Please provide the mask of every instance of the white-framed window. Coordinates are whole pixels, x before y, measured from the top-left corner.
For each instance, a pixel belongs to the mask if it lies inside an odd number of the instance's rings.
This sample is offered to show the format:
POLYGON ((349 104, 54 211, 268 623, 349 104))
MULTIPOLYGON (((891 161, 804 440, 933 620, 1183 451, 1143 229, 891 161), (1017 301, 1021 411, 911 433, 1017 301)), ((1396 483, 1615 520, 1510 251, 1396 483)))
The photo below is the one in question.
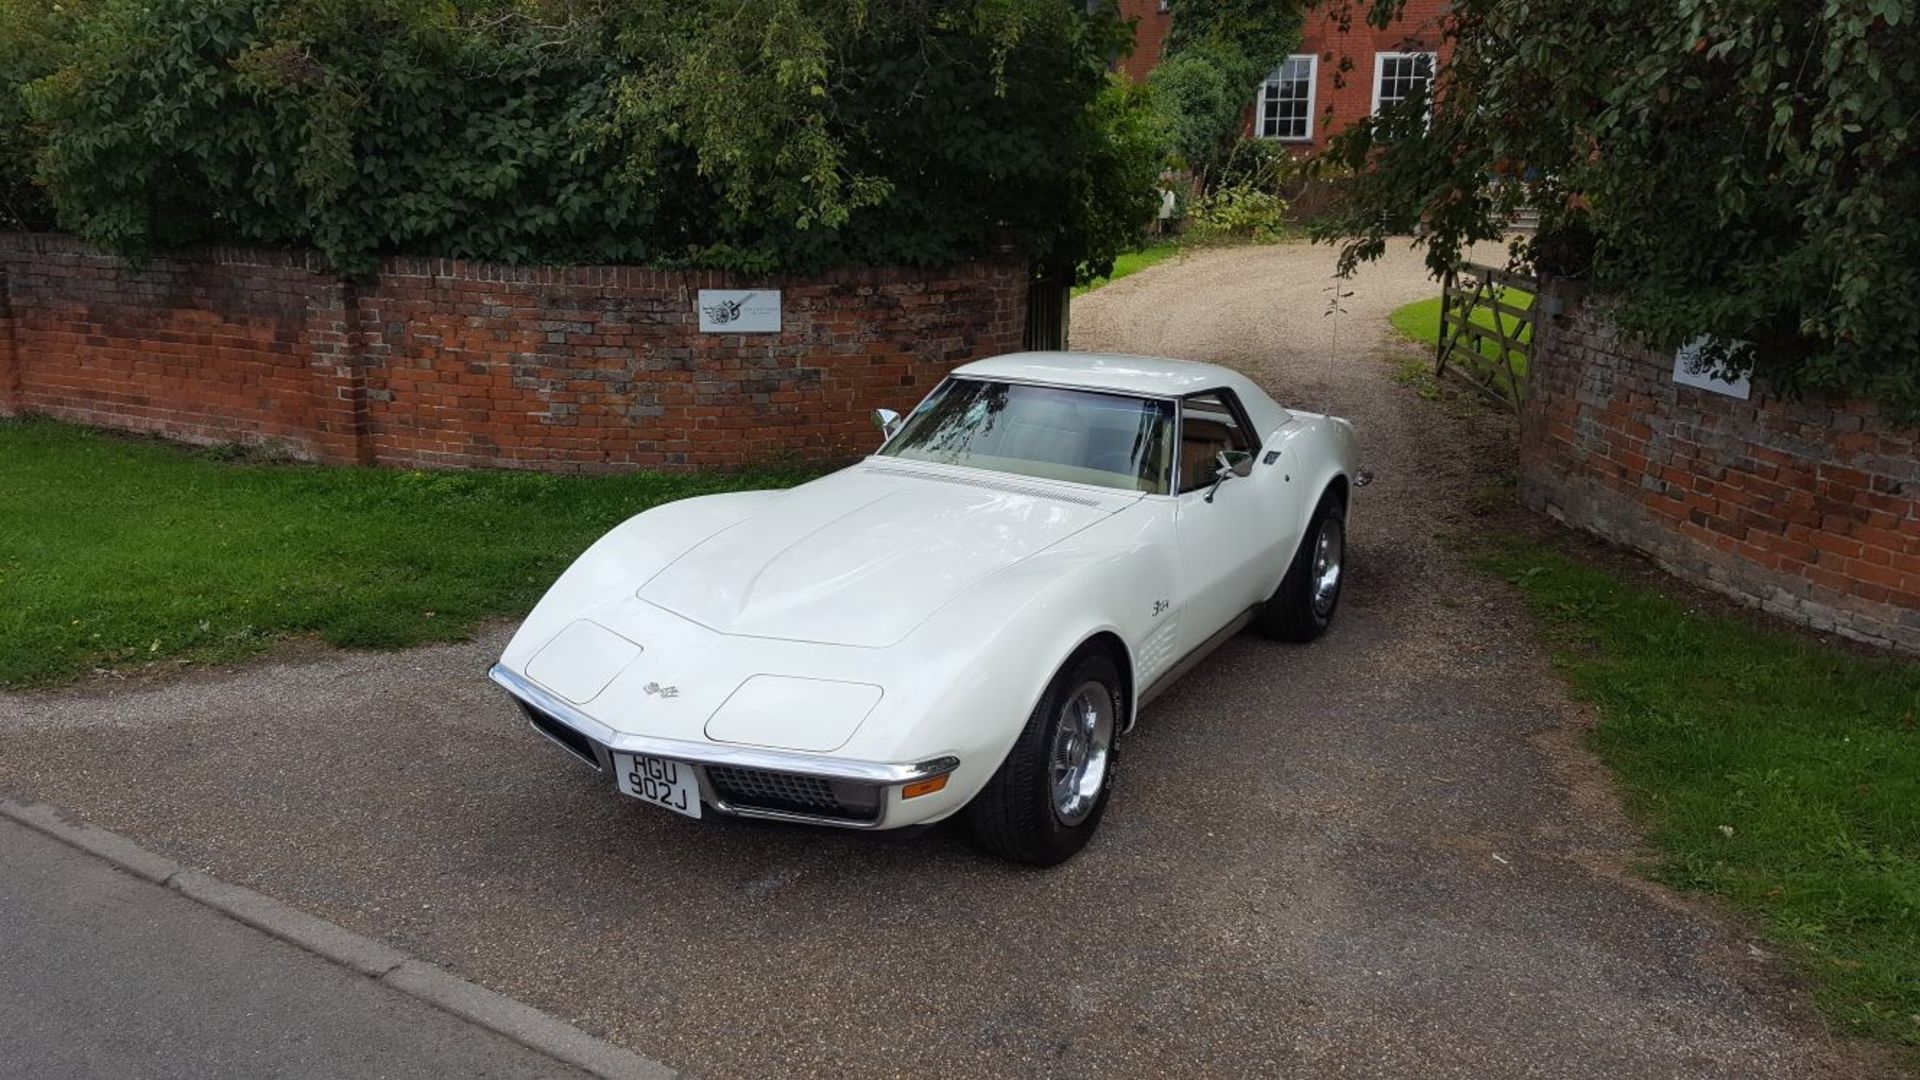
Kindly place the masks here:
POLYGON ((1419 90, 1430 89, 1437 61, 1436 54, 1429 52, 1406 53, 1400 52, 1382 52, 1376 54, 1375 74, 1373 93, 1373 109, 1375 113, 1405 101, 1419 90))
POLYGON ((1289 141, 1311 141, 1313 134, 1318 56, 1309 54, 1289 56, 1262 84, 1256 104, 1256 134, 1261 137, 1289 141))

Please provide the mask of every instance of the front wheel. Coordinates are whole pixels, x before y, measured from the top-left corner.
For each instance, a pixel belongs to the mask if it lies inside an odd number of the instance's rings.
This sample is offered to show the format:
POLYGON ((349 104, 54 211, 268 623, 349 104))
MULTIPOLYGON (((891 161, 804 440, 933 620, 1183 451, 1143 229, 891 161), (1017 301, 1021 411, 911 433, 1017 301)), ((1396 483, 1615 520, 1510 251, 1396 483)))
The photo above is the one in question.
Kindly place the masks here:
POLYGON ((1122 721, 1125 698, 1119 671, 1110 658, 1095 650, 1077 655, 1055 675, 1000 768, 968 806, 967 813, 976 840, 990 852, 1013 861, 1042 866, 1058 865, 1086 845, 1103 815, 1113 780, 1116 735, 1122 721))
POLYGON ((1346 503, 1339 493, 1331 490, 1324 495, 1283 580, 1259 613, 1259 627, 1268 636, 1283 641, 1310 642, 1323 634, 1332 621, 1342 588, 1345 563, 1346 503))

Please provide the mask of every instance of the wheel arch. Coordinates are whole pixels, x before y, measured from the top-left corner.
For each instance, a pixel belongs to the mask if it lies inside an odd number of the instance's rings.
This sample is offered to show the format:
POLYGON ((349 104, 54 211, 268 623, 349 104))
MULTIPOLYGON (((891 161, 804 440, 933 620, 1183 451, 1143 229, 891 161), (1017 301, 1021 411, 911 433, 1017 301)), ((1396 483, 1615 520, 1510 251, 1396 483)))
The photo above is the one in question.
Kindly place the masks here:
POLYGON ((1124 717, 1119 729, 1123 732, 1131 731, 1137 718, 1137 704, 1139 689, 1135 683, 1135 667, 1131 650, 1117 632, 1111 629, 1101 629, 1085 637, 1055 668, 1056 674, 1081 653, 1095 649, 1106 654, 1120 671, 1122 692, 1125 698, 1123 705, 1124 717))
POLYGON ((1315 504, 1317 509, 1318 504, 1323 501, 1331 494, 1337 494, 1343 502, 1349 502, 1352 484, 1350 479, 1345 472, 1341 471, 1332 476, 1324 485, 1321 493, 1315 504))
POLYGON ((1093 650, 1106 655, 1120 672, 1120 691, 1124 699, 1124 721, 1118 730, 1129 731, 1137 718, 1139 689, 1134 684, 1136 667, 1132 651, 1116 628, 1108 624, 1092 623, 1070 637, 1076 643, 1070 648, 1056 653, 1051 663, 1030 665, 1016 680, 1030 691, 1014 699, 1021 702, 1017 723, 1012 723, 996 743, 993 758, 996 767, 1014 745, 1026 720, 1045 697, 1056 680, 1077 658, 1093 650))
POLYGON ((1319 638, 1332 618, 1332 604, 1323 613, 1316 608, 1311 614, 1302 614, 1314 566, 1314 552, 1322 527, 1316 527, 1323 517, 1323 511, 1341 507, 1338 516, 1344 525, 1346 499, 1352 487, 1348 473, 1336 463, 1311 491, 1319 492, 1310 502, 1306 501, 1297 539, 1286 565, 1287 569, 1269 599, 1259 606, 1256 617, 1260 629, 1269 637, 1289 642, 1306 642, 1319 638))
MULTIPOLYGON (((1075 668, 1086 668, 1095 657, 1114 665, 1118 689, 1129 713, 1134 694, 1131 685, 1131 657, 1120 634, 1103 626, 1079 636, 1076 644, 1053 665, 1013 744, 1000 756, 986 782, 970 795, 964 807, 976 841, 990 851, 1015 861, 1043 866, 1057 865, 1081 849, 1097 826, 1111 795, 1111 771, 1106 772, 1094 801, 1071 820, 1062 815, 1058 792, 1054 788, 1053 771, 1059 726, 1066 721, 1051 713, 1049 690, 1075 668)), ((1115 740, 1125 728, 1117 721, 1108 739, 1115 740)), ((1069 695, 1073 693, 1073 681, 1061 684, 1069 695)))
POLYGON ((1297 553, 1319 508, 1330 493, 1336 493, 1350 505, 1354 484, 1352 478, 1358 474, 1358 449, 1350 424, 1343 420, 1320 415, 1296 415, 1295 419, 1277 432, 1278 446, 1289 455, 1289 487, 1294 491, 1287 514, 1295 517, 1289 523, 1296 536, 1294 549, 1286 554, 1289 560, 1297 553))
POLYGON ((1293 548, 1286 553, 1287 562, 1283 564, 1283 570, 1298 554, 1303 546, 1310 541, 1309 532, 1317 514, 1330 495, 1337 493, 1343 502, 1350 504, 1351 480, 1344 469, 1337 465, 1317 481, 1316 493, 1311 499, 1303 499, 1296 506, 1300 516, 1295 524, 1295 542, 1293 548))

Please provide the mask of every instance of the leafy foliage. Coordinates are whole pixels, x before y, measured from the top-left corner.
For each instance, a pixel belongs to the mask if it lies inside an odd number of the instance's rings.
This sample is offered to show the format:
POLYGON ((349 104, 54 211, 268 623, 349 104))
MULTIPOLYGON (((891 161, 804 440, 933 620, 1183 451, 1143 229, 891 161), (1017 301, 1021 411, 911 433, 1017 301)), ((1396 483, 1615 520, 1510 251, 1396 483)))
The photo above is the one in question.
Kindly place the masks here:
POLYGON ((609 107, 610 73, 558 32, 506 11, 484 21, 430 0, 309 0, 227 3, 202 0, 108 1, 84 26, 73 62, 25 89, 27 102, 48 133, 38 163, 62 224, 104 248, 132 254, 219 240, 315 246, 347 270, 364 270, 377 252, 406 250, 522 261, 535 257, 643 258, 656 240, 645 228, 663 200, 619 180, 617 152, 575 138, 575 125, 609 107))
MULTIPOLYGON (((1544 268, 1585 276, 1619 299, 1618 321, 1651 343, 1670 346, 1708 333, 1726 342, 1724 367, 1757 373, 1787 392, 1824 391, 1869 393, 1908 415, 1920 414, 1920 284, 1920 131, 1920 37, 1913 0, 1540 0, 1525 4, 1464 0, 1453 7, 1453 57, 1442 69, 1426 121, 1424 100, 1355 126, 1335 138, 1328 160, 1351 168, 1342 213, 1323 222, 1322 235, 1346 238, 1345 263, 1379 255, 1388 237, 1423 222, 1430 230, 1428 260, 1438 271, 1454 261, 1465 244, 1498 237, 1505 214, 1525 203, 1539 209, 1543 230, 1531 253, 1544 268)), ((1378 23, 1393 15, 1401 0, 1371 0, 1369 18, 1378 23)))
POLYGON ((1210 181, 1184 209, 1185 238, 1199 244, 1236 241, 1271 242, 1292 234, 1292 195, 1299 192, 1306 162, 1272 140, 1245 137, 1235 142, 1213 170, 1210 181))
MULTIPOLYGON (((608 261, 804 270, 841 262, 935 263, 984 254, 1015 238, 1041 263, 1099 267, 1136 240, 1152 212, 1159 137, 1144 98, 1113 85, 1106 63, 1131 41, 1115 12, 1046 0, 930 0, 910 5, 847 4, 842 0, 368 0, 97 0, 68 50, 33 50, 34 65, 0 66, 0 92, 31 110, 31 127, 0 115, 0 138, 30 138, 39 176, 62 225, 109 249, 136 254, 213 240, 316 246, 344 269, 364 272, 381 253, 413 252, 514 261, 608 261)), ((47 13, 52 0, 0 0, 0 13, 47 13)))
POLYGON ((1216 171, 1215 178, 1222 184, 1247 184, 1278 192, 1298 186, 1306 177, 1309 159, 1298 156, 1282 143, 1270 139, 1249 137, 1236 142, 1216 171))
POLYGON ((1244 128, 1245 114, 1261 81, 1300 45, 1304 5, 1256 0, 1183 0, 1174 6, 1164 60, 1149 79, 1160 106, 1172 153, 1207 183, 1214 183, 1216 170, 1232 155, 1244 128))
POLYGON ((1091 113, 1093 128, 1081 143, 1081 157, 1066 196, 1070 210, 1055 223, 1060 234, 1050 242, 1060 262, 1076 259, 1076 280, 1083 284, 1112 273, 1115 259, 1138 248, 1144 241, 1145 226, 1160 209, 1160 174, 1166 146, 1161 114, 1154 107, 1149 90, 1116 75, 1095 100, 1091 113))
POLYGON ((76 0, 63 4, 0 0, 0 229, 37 228, 49 225, 53 211, 44 193, 33 181, 33 161, 38 141, 19 90, 24 86, 57 70, 69 54, 75 21, 88 9, 88 0, 76 0))
POLYGON ((1255 80, 1263 77, 1300 46, 1305 4, 1276 3, 1271 0, 1182 0, 1174 6, 1166 47, 1168 54, 1177 55, 1196 48, 1228 46, 1237 48, 1252 65, 1255 80))
POLYGON ((1196 243, 1236 240, 1269 241, 1281 238, 1286 232, 1287 201, 1272 191, 1246 183, 1219 185, 1195 201, 1189 213, 1187 236, 1196 243))
POLYGON ((1251 68, 1238 57, 1223 65, 1217 57, 1203 50, 1169 55, 1151 74, 1149 83, 1161 111, 1174 161, 1204 175, 1219 162, 1237 136, 1241 117, 1251 96, 1246 91, 1252 84, 1243 77, 1251 68))

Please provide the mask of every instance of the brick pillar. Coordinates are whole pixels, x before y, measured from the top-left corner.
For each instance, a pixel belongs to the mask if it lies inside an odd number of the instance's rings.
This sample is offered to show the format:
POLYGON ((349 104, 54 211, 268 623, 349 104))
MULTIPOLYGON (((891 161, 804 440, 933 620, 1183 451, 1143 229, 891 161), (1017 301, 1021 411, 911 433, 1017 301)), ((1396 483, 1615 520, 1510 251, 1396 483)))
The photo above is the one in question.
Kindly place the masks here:
POLYGON ((308 295, 306 326, 302 337, 313 379, 312 425, 314 442, 321 459, 328 463, 370 465, 375 460, 368 426, 364 358, 358 321, 356 287, 339 279, 316 274, 308 295))
POLYGON ((0 256, 0 416, 12 415, 19 410, 22 393, 21 385, 23 360, 18 353, 15 330, 16 314, 12 308, 9 287, 9 260, 0 256))

